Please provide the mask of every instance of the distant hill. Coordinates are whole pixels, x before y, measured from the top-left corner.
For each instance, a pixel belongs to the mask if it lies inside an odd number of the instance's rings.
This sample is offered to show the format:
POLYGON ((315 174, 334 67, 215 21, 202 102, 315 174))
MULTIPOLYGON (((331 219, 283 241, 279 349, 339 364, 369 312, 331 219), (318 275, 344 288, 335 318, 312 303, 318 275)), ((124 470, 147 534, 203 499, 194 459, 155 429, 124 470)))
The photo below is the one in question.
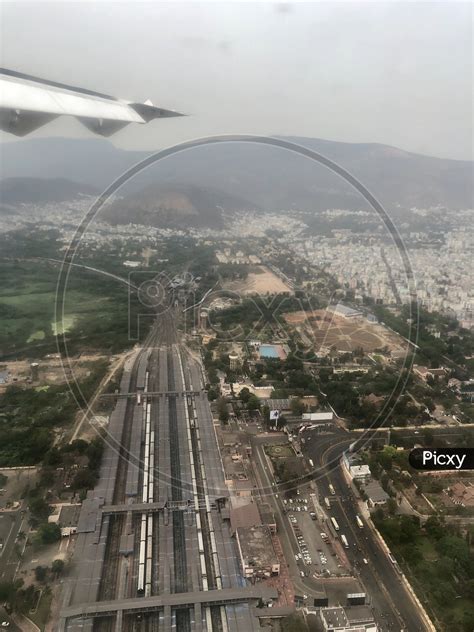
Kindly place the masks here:
POLYGON ((228 194, 222 191, 185 184, 175 183, 155 183, 116 201, 103 211, 103 218, 114 224, 134 223, 157 227, 174 228, 193 227, 197 228, 208 227, 220 228, 223 224, 223 210, 237 210, 252 207, 248 201, 228 194))
POLYGON ((10 177, 0 181, 0 204, 13 206, 23 203, 31 203, 62 202, 76 198, 81 195, 95 195, 99 192, 97 188, 88 184, 80 183, 63 178, 58 178, 10 177))
MULTIPOLYGON (((153 187, 157 196, 170 195, 174 186, 176 195, 183 195, 184 186, 191 205, 200 212, 205 207, 219 204, 228 208, 230 204, 240 209, 243 202, 250 208, 273 210, 293 208, 312 210, 331 208, 362 208, 366 205, 358 193, 338 177, 325 168, 295 154, 279 149, 256 144, 226 143, 184 152, 166 159, 142 172, 123 188, 123 196, 147 189, 148 202, 153 187), (228 200, 221 204, 219 195, 228 200)), ((473 162, 441 159, 415 154, 382 144, 351 144, 311 138, 287 137, 292 141, 319 152, 341 165, 357 178, 389 209, 418 207, 443 206, 453 209, 472 207, 473 181, 473 162)), ((103 189, 128 168, 150 154, 146 152, 126 151, 115 148, 109 141, 98 139, 45 138, 4 143, 1 148, 1 170, 3 177, 65 178, 103 189)))

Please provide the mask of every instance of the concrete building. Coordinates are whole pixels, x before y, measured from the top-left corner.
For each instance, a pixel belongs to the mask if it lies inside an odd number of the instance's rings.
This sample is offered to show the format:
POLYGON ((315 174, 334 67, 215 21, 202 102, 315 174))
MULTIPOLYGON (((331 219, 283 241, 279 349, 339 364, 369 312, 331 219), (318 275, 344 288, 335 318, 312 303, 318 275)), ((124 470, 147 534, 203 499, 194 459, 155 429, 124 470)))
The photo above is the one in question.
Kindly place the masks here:
POLYGON ((463 481, 459 481, 454 483, 451 487, 447 489, 447 492, 455 504, 465 507, 474 507, 474 485, 470 483, 471 484, 466 485, 463 481))
POLYGON ((198 325, 199 329, 203 330, 204 332, 207 328, 208 318, 208 311, 203 309, 199 311, 199 320, 198 325))
POLYGON ((359 310, 354 309, 346 306, 341 303, 336 304, 338 305, 331 305, 326 308, 326 311, 335 315, 348 319, 358 318, 363 316, 363 313, 359 310))
POLYGON ((235 534, 238 529, 257 527, 262 525, 262 520, 257 502, 247 502, 244 504, 232 502, 232 497, 231 499, 230 520, 232 533, 235 534))
POLYGON ((389 499, 389 495, 384 491, 380 484, 376 481, 372 480, 363 487, 363 490, 367 497, 367 504, 369 508, 373 508, 377 506, 385 505, 389 499))
POLYGON ((259 511, 261 518, 263 524, 269 528, 272 534, 276 534, 277 530, 277 527, 275 515, 271 508, 271 506, 267 503, 259 503, 259 511))
POLYGON ((356 481, 360 481, 364 483, 368 483, 371 479, 371 475, 370 466, 363 464, 365 465, 349 465, 349 473, 352 479, 356 481))
POLYGON ((371 611, 367 606, 359 606, 350 608, 336 607, 321 608, 319 614, 322 625, 325 632, 377 632, 378 629, 371 611))
POLYGON ((235 371, 239 369, 240 367, 240 359, 238 355, 234 353, 230 353, 228 357, 229 357, 230 371, 235 371))
POLYGON ((264 525, 238 528, 236 532, 236 538, 243 576, 249 579, 263 579, 280 574, 280 563, 274 549, 270 528, 264 525))
POLYGON ((314 412, 310 413, 303 413, 302 418, 303 421, 307 421, 315 423, 325 423, 332 422, 334 416, 333 412, 314 412))
POLYGON ((421 379, 426 382, 430 378, 435 379, 442 378, 446 377, 446 369, 442 368, 443 367, 434 369, 432 368, 428 368, 424 366, 417 365, 413 365, 413 372, 421 379))
POLYGON ((352 480, 362 482, 360 483, 368 484, 371 479, 371 474, 370 467, 365 464, 354 463, 354 456, 344 453, 343 459, 343 463, 350 476, 352 480))
POLYGON ((37 381, 39 376, 39 363, 35 362, 34 362, 30 364, 31 372, 31 377, 33 381, 37 381))
POLYGON ((53 506, 53 512, 49 515, 48 520, 49 523, 57 524, 61 529, 61 537, 67 537, 77 533, 79 519, 81 508, 81 504, 57 504, 53 506))

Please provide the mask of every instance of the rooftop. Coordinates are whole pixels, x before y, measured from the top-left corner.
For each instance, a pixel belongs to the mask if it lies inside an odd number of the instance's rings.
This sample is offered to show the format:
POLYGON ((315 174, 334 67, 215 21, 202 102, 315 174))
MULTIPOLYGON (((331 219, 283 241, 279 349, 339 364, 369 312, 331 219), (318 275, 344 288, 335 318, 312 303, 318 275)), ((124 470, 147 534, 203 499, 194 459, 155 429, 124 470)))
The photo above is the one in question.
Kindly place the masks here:
POLYGON ((257 503, 253 502, 249 502, 240 506, 231 508, 230 513, 231 528, 233 533, 238 529, 249 527, 259 526, 262 525, 262 521, 257 503))
POLYGON ((255 572, 263 571, 264 572, 271 572, 273 566, 279 566, 279 562, 274 550, 270 529, 264 525, 238 528, 236 532, 242 559, 246 567, 253 568, 255 572))
POLYGON ((321 608, 321 615, 326 624, 328 629, 342 627, 347 627, 349 624, 349 622, 345 612, 345 609, 341 607, 335 607, 331 608, 321 608))
POLYGON ((388 495, 377 481, 372 480, 364 486, 364 491, 371 501, 375 503, 382 503, 387 501, 389 497, 388 495))

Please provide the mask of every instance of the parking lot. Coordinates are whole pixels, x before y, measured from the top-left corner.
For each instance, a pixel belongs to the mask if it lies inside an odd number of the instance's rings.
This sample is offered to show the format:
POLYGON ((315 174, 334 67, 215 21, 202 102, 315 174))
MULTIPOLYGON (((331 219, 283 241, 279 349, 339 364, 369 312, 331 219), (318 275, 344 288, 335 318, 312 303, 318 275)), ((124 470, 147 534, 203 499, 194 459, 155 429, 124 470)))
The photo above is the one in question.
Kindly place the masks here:
POLYGON ((320 512, 316 512, 310 497, 305 494, 301 494, 295 498, 284 501, 288 519, 291 525, 298 547, 298 553, 294 556, 301 575, 320 577, 327 577, 347 575, 347 570, 336 552, 341 550, 339 543, 333 545, 334 539, 332 534, 325 524, 319 520, 320 512))

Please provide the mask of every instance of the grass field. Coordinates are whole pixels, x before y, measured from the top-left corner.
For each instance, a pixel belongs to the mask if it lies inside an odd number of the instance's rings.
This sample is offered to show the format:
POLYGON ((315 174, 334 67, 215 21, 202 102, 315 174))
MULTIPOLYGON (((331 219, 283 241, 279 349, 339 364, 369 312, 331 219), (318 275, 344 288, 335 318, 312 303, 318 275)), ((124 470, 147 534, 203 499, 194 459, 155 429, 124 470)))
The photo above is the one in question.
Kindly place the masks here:
POLYGON ((47 588, 48 589, 43 590, 37 607, 34 613, 30 613, 28 616, 38 627, 40 630, 44 630, 49 617, 51 606, 52 598, 52 594, 51 590, 47 588))
POLYGON ((271 459, 280 458, 287 458, 294 457, 295 453, 292 447, 288 445, 284 444, 282 445, 273 445, 265 446, 265 451, 271 459))
POLYGON ((56 313, 56 289, 58 270, 51 265, 31 262, 18 263, 9 261, 0 262, 0 356, 14 353, 30 352, 34 356, 55 350, 56 336, 68 331, 72 338, 84 339, 91 334, 93 343, 96 331, 103 334, 97 337, 98 347, 108 344, 110 337, 104 336, 104 331, 120 328, 121 345, 128 334, 128 296, 127 289, 91 275, 85 277, 83 272, 74 271, 71 275, 64 306, 64 318, 56 313))

